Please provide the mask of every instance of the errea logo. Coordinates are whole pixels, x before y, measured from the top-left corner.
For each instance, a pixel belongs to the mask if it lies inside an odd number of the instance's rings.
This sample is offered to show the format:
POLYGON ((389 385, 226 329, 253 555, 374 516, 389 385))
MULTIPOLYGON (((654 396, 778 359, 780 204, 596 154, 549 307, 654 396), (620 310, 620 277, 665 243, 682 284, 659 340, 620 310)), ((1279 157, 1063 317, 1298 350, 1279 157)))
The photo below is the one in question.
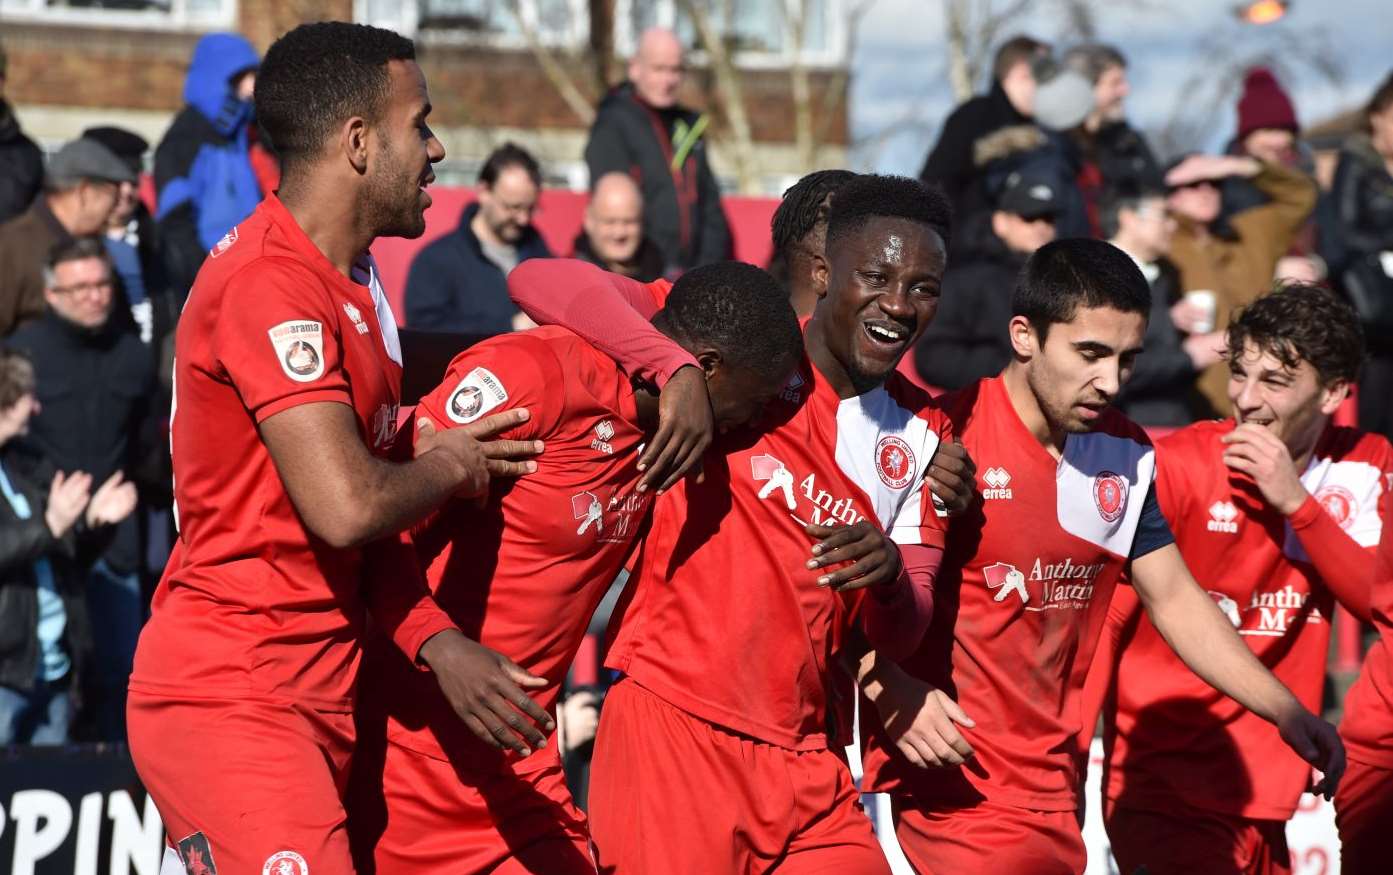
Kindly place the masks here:
POLYGON ((1217 501, 1209 507, 1210 519, 1207 523, 1207 530, 1212 532, 1235 534, 1239 531, 1237 521, 1238 511, 1231 501, 1217 501))
POLYGON ((983 491, 983 499, 1012 499, 1012 490, 1008 487, 1012 477, 1003 467, 989 467, 983 475, 983 481, 987 487, 983 491))

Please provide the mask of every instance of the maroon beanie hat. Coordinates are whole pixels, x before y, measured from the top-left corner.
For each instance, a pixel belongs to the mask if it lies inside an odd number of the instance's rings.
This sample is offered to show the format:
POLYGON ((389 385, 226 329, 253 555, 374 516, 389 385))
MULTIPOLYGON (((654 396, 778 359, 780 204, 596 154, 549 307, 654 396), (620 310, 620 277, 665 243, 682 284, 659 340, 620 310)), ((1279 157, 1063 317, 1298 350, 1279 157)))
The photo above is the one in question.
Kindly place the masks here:
POLYGON ((1237 108, 1238 122, 1238 139, 1242 139, 1255 130, 1266 128, 1285 129, 1298 133, 1299 127, 1292 102, 1270 70, 1258 66, 1247 73, 1237 108))

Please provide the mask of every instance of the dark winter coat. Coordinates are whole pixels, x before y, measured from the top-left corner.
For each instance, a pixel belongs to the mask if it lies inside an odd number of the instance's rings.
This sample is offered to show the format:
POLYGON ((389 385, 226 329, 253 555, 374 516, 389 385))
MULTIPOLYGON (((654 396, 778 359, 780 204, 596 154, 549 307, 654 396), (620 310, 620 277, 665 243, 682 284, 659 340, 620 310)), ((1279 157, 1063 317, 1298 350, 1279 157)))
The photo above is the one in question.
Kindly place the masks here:
POLYGON ((978 176, 978 167, 974 154, 978 141, 1004 127, 1031 123, 1031 119, 1015 109, 999 83, 995 83, 987 94, 974 97, 957 107, 946 119, 937 142, 927 157, 919 177, 927 183, 936 183, 942 186, 957 215, 961 215, 964 197, 978 176))
POLYGON ((1330 267, 1360 312, 1372 348, 1381 353, 1393 352, 1393 340, 1388 339, 1393 330, 1393 279, 1385 269, 1383 253, 1393 253, 1393 179, 1383 158, 1374 149, 1366 134, 1350 138, 1342 150, 1331 193, 1335 219, 1335 235, 1340 241, 1342 259, 1330 267))
POLYGON ((44 171, 42 152, 34 142, 24 135, 9 103, 0 99, 0 224, 23 213, 39 194, 43 183, 44 171))
POLYGON ((260 60, 250 42, 235 34, 212 34, 201 39, 195 49, 184 89, 185 104, 155 151, 154 171, 157 196, 156 216, 162 236, 170 283, 181 301, 186 295, 207 252, 233 227, 253 212, 262 197, 249 155, 248 131, 253 117, 253 103, 237 99, 232 89, 232 76, 257 66, 260 60))
MULTIPOLYGON (((133 330, 114 319, 105 329, 93 331, 75 326, 50 311, 43 318, 25 325, 9 340, 9 345, 26 353, 34 364, 40 412, 31 420, 28 436, 22 439, 62 471, 85 471, 93 476, 94 489, 119 469, 140 486, 142 476, 152 468, 151 457, 159 448, 155 423, 162 412, 154 410, 155 375, 150 353, 133 330)), ((119 572, 136 571, 140 566, 139 534, 137 514, 118 525, 112 544, 102 557, 119 572)))
MULTIPOLYGON (((29 519, 19 519, 9 502, 0 497, 0 685, 25 692, 32 691, 39 674, 40 646, 37 633, 38 611, 37 580, 32 564, 40 558, 48 558, 67 617, 63 644, 72 663, 71 678, 79 674, 92 646, 83 588, 86 579, 78 549, 93 546, 90 532, 79 539, 73 530, 60 539, 54 537, 44 518, 54 466, 16 448, 13 441, 0 451, 6 475, 12 486, 28 500, 31 511, 29 519)), ((77 685, 69 682, 69 689, 77 690, 77 685)))
POLYGON ((596 254, 586 233, 582 230, 575 239, 573 257, 593 264, 605 270, 618 273, 641 282, 651 282, 663 276, 664 266, 662 255, 654 244, 645 236, 641 241, 639 247, 630 263, 618 266, 607 263, 596 254))
POLYGON ((1218 415, 1197 389, 1198 372, 1182 346, 1184 335, 1174 326, 1169 309, 1180 299, 1179 274, 1171 263, 1163 259, 1157 263, 1158 275, 1150 282, 1151 309, 1144 339, 1144 351, 1138 358, 1131 378, 1117 398, 1116 407, 1140 425, 1177 427, 1218 415))
POLYGON ((625 82, 608 93, 599 106, 584 153, 592 184, 605 174, 618 171, 630 175, 640 187, 644 202, 644 233, 662 252, 667 273, 674 274, 693 267, 730 258, 731 234, 721 205, 719 189, 709 166, 704 137, 698 140, 679 168, 673 170, 674 129, 680 124, 689 128, 697 123, 698 114, 682 107, 660 110, 647 106, 636 95, 631 84, 625 82))
POLYGON ((45 311, 43 268, 52 250, 58 245, 73 240, 72 236, 49 209, 46 198, 41 196, 20 216, 0 226, 0 337, 8 335, 21 325, 42 316, 45 311))
POLYGON ((1100 203, 1105 193, 1118 188, 1144 185, 1157 186, 1162 185, 1162 173, 1153 153, 1142 135, 1125 121, 1119 120, 1102 126, 1092 135, 1080 132, 1071 139, 1079 148, 1082 161, 1077 182, 1087 211, 1092 236, 1100 236, 1099 215, 1100 203))
POLYGON ((915 347, 915 360, 920 376, 931 385, 948 390, 958 389, 979 379, 997 375, 1013 357, 1007 328, 1012 315, 1011 298, 1017 277, 1028 255, 1009 251, 993 235, 994 247, 966 263, 950 267, 944 277, 942 294, 937 315, 915 347))
MULTIPOLYGON (((488 336, 513 331, 512 319, 519 311, 508 295, 506 277, 502 270, 484 254, 482 245, 469 225, 480 208, 476 202, 464 209, 458 228, 433 242, 418 253, 409 269, 405 295, 406 325, 419 330, 488 336)), ((519 263, 531 258, 548 257, 552 254, 535 227, 528 226, 516 246, 519 263)))

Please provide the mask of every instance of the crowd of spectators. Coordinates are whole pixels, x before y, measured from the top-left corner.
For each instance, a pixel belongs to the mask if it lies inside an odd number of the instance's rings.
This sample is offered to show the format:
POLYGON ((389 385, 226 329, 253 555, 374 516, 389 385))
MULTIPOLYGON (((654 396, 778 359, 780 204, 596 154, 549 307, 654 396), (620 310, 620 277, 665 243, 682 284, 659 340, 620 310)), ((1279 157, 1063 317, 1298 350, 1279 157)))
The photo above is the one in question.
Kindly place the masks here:
MULTIPOLYGON (((125 684, 138 631, 173 537, 167 440, 173 331, 180 309, 206 254, 277 185, 276 159, 259 143, 251 106, 259 57, 238 34, 212 34, 197 43, 184 87, 185 105, 155 148, 137 133, 112 126, 91 127, 44 161, 3 98, 5 55, 0 52, 0 493, 0 743, 122 739, 125 684), (139 197, 140 177, 149 168, 154 182, 154 210, 139 197)), ((1221 338, 1230 313, 1284 278, 1326 283, 1347 296, 1363 320, 1372 353, 1358 394, 1361 426, 1393 435, 1393 75, 1379 86, 1366 108, 1367 125, 1344 143, 1330 178, 1318 186, 1292 102, 1270 70, 1249 71, 1236 110, 1235 134, 1223 154, 1174 156, 1163 164, 1127 119, 1128 61, 1115 47, 1094 44, 1058 52, 1044 41, 1021 35, 1005 42, 996 55, 989 89, 952 110, 923 166, 921 177, 944 188, 956 210, 953 246, 939 314, 914 353, 913 366, 930 386, 952 389, 1001 371, 1013 354, 1005 332, 1016 275, 1032 252, 1060 236, 1107 238, 1134 259, 1152 286, 1153 308, 1143 356, 1118 406, 1144 426, 1177 426, 1226 412, 1221 338)), ((673 33, 655 28, 642 36, 624 81, 602 97, 584 152, 591 194, 570 253, 553 253, 533 224, 545 177, 536 158, 510 142, 488 155, 458 226, 421 249, 408 270, 404 316, 409 328, 482 337, 531 327, 507 296, 506 275, 524 260, 566 254, 645 282, 731 257, 732 239, 706 150, 709 116, 677 103, 685 72, 682 44, 673 33)), ((803 317, 812 311, 828 206, 849 170, 812 172, 787 191, 772 224, 773 271, 803 317)), ((578 743, 593 732, 593 696, 575 700, 578 743)))

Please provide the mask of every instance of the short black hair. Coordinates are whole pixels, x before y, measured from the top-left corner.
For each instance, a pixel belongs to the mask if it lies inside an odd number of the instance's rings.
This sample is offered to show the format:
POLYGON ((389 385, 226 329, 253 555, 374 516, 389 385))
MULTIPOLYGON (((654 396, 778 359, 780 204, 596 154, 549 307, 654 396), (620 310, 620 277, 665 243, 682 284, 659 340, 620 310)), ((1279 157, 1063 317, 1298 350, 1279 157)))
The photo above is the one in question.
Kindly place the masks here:
POLYGON ((257 121, 282 161, 291 161, 317 151, 335 128, 345 120, 357 115, 374 122, 384 112, 390 92, 389 62, 416 59, 414 42, 391 31, 360 24, 332 21, 300 25, 273 42, 259 69, 254 98, 257 121))
POLYGON ((950 243, 952 210, 941 188, 908 177, 868 174, 862 174, 847 181, 838 189, 829 211, 827 237, 829 243, 860 230, 870 219, 878 217, 898 218, 927 225, 938 234, 946 249, 950 243))
POLYGON ((786 253, 787 249, 807 236, 817 224, 822 204, 828 196, 857 175, 853 172, 841 169, 828 169, 815 171, 804 176, 784 192, 780 203, 771 219, 771 232, 774 251, 786 253))
POLYGON ((1127 313, 1150 314, 1151 296, 1149 285, 1132 258, 1120 249, 1105 241, 1085 238, 1070 238, 1051 242, 1032 254, 1021 271, 1012 295, 1012 315, 1026 317, 1043 342, 1051 325, 1071 321, 1079 307, 1091 308, 1108 307, 1127 313))
POLYGON ((1111 239, 1120 232, 1120 213, 1124 210, 1137 211, 1145 200, 1160 199, 1163 203, 1168 195, 1162 181, 1158 178, 1154 180, 1130 179, 1123 180, 1105 189, 1099 201, 1099 226, 1103 239, 1111 239))
POLYGON ((726 261, 696 267, 683 274, 673 286, 663 308, 653 319, 653 324, 667 335, 685 346, 708 344, 718 350, 726 361, 735 366, 774 378, 786 373, 802 354, 802 335, 798 321, 784 289, 764 270, 742 262, 726 261))
POLYGON ((528 151, 512 142, 505 142, 489 154, 481 168, 478 179, 480 183, 492 187, 503 170, 509 167, 520 167, 527 173, 533 184, 540 189, 542 185, 540 165, 528 151))
POLYGON ((1320 286, 1303 283, 1288 283, 1258 298, 1234 316, 1226 331, 1227 354, 1231 364, 1241 357, 1245 342, 1250 342, 1260 350, 1277 358, 1284 366, 1294 369, 1304 360, 1314 366, 1324 384, 1340 380, 1353 381, 1357 379, 1365 352, 1364 334, 1353 308, 1330 291, 1320 286))

